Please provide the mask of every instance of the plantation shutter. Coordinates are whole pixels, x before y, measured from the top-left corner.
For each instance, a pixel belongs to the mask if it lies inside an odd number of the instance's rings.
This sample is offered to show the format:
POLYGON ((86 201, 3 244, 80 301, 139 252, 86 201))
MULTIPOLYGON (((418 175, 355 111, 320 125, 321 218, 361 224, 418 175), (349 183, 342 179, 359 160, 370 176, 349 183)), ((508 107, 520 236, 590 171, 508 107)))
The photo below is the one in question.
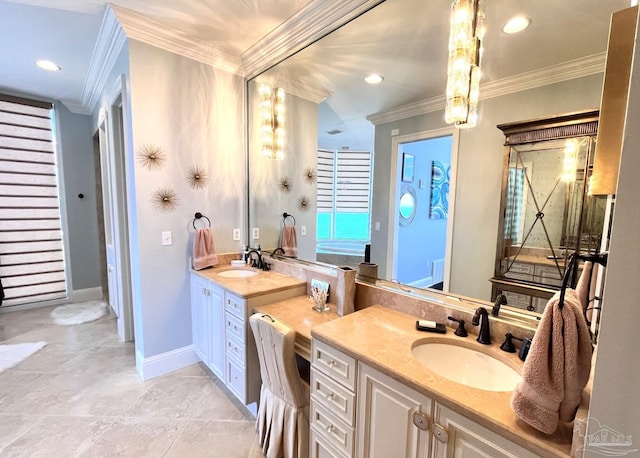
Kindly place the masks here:
POLYGON ((9 306, 67 297, 55 154, 52 129, 52 105, 8 96, 0 95, 0 274, 5 294, 2 306, 9 306))
POLYGON ((337 151, 337 158, 336 212, 367 213, 369 210, 370 191, 371 175, 371 156, 370 152, 362 151, 337 151))
POLYGON ((334 206, 334 196, 335 192, 334 187, 334 152, 330 150, 318 150, 317 181, 317 212, 328 213, 333 212, 334 206))

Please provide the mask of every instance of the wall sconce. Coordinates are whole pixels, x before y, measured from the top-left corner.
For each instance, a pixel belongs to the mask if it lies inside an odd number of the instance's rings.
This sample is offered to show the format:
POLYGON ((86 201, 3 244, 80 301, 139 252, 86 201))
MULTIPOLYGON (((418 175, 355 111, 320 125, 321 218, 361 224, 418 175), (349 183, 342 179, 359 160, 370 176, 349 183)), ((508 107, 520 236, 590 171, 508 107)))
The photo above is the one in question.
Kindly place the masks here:
POLYGON ((477 120, 477 107, 479 96, 480 66, 482 54, 482 40, 485 31, 484 22, 485 14, 482 0, 453 0, 451 11, 447 85, 446 94, 445 121, 449 124, 453 124, 457 127, 475 127, 477 120))
POLYGON ((261 121, 261 135, 263 156, 273 159, 284 159, 284 138, 285 134, 284 123, 284 104, 285 94, 282 88, 273 88, 267 84, 262 84, 259 89, 261 121))

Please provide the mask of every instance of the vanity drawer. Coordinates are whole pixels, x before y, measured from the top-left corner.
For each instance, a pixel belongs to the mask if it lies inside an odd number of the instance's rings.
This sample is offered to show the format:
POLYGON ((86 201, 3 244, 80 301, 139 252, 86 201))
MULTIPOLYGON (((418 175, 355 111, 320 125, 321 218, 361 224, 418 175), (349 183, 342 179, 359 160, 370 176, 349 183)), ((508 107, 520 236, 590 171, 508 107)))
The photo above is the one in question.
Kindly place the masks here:
POLYGON ((241 402, 245 403, 245 371, 243 367, 236 362, 235 362, 233 358, 227 358, 226 362, 225 379, 226 377, 225 383, 228 388, 236 395, 241 402))
POLYGON ((536 280, 537 282, 542 283, 546 285, 558 286, 562 286, 562 282, 563 278, 557 267, 541 266, 536 266, 535 270, 536 280))
POLYGON ((501 265, 501 270, 503 273, 502 275, 507 278, 517 279, 529 281, 533 281, 534 277, 534 265, 526 263, 516 262, 511 263, 511 261, 507 260, 502 260, 501 265))
POLYGON ((321 404, 325 407, 338 418, 344 421, 348 426, 354 426, 355 404, 355 394, 336 382, 326 375, 312 367, 310 385, 311 397, 315 403, 321 404))
POLYGON ((355 392, 356 372, 357 368, 355 359, 328 345, 313 338, 312 343, 312 366, 345 386, 355 392))
POLYGON ((310 427, 310 443, 309 458, 350 458, 352 457, 337 450, 330 441, 325 438, 322 434, 316 433, 314 427, 310 427))
POLYGON ((225 322, 226 336, 231 336, 237 340, 241 342, 245 342, 245 323, 239 319, 235 316, 227 312, 225 315, 225 322))
POLYGON ((313 431, 322 436, 338 450, 347 456, 353 456, 354 433, 354 429, 347 425, 336 417, 328 410, 315 402, 311 404, 310 421, 310 426, 313 431))
POLYGON ((226 342, 226 354, 234 359, 243 366, 245 366, 245 344, 230 335, 227 335, 226 342))
POLYGON ((225 309, 237 317, 244 321, 246 318, 245 314, 246 310, 245 300, 228 293, 225 293, 225 309))

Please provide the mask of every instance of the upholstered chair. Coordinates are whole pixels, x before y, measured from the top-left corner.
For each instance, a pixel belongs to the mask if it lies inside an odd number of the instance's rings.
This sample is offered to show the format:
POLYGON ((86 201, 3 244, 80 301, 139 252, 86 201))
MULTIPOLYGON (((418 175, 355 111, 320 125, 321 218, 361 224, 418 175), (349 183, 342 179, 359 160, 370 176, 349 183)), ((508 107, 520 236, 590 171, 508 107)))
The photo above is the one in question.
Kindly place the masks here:
POLYGON ((257 313, 250 317, 250 325, 254 335, 259 358, 262 382, 256 426, 260 447, 267 458, 307 458, 309 443, 309 386, 300 379, 295 357, 295 331, 267 315, 257 313))

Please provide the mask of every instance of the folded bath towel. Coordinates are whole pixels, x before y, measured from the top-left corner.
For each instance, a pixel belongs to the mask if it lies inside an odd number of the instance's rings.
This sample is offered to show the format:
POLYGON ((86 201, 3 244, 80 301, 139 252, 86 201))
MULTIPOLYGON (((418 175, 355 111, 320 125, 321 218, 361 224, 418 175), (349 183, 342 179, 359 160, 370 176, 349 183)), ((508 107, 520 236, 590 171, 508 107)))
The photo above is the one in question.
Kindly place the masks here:
POLYGON ((589 377, 591 366, 592 347, 589 333, 580 302, 574 290, 566 289, 563 309, 559 307, 560 292, 556 293, 547 304, 522 370, 522 377, 511 396, 511 406, 518 418, 542 432, 548 434, 555 432, 560 422, 571 422, 581 401, 582 393, 589 377))
POLYGON ((200 270, 210 266, 214 266, 218 264, 218 257, 215 252, 215 245, 212 233, 210 228, 196 229, 194 238, 193 257, 193 269, 200 270))
POLYGON ((280 247, 284 250, 284 256, 297 257, 297 238, 296 233, 295 226, 291 225, 285 225, 282 230, 280 243, 280 247))

